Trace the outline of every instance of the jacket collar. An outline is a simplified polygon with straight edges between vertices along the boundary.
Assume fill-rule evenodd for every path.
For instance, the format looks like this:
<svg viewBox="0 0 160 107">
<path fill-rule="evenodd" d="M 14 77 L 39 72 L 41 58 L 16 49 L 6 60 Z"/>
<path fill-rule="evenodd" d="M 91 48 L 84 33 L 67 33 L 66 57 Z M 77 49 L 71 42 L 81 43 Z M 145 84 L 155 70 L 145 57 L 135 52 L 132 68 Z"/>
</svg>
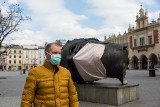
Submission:
<svg viewBox="0 0 160 107">
<path fill-rule="evenodd" d="M 43 66 L 49 69 L 52 69 L 53 71 L 53 66 L 49 61 L 45 60 Z M 57 65 L 58 68 L 60 68 L 60 65 Z"/>
</svg>

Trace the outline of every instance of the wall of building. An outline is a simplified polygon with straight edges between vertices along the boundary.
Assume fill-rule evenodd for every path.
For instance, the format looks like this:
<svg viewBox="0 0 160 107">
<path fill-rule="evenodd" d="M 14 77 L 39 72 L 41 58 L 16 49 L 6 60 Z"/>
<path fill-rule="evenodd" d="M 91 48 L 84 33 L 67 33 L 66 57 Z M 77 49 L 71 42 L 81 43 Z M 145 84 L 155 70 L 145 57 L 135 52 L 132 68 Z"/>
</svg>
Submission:
<svg viewBox="0 0 160 107">
<path fill-rule="evenodd" d="M 160 62 L 160 58 L 159 60 L 160 55 L 160 51 L 159 49 L 160 45 L 159 40 L 157 43 L 156 41 L 160 36 L 158 32 L 158 38 L 155 38 L 154 31 L 156 30 L 160 31 L 160 24 L 158 24 L 153 27 L 155 28 L 148 26 L 147 30 L 143 30 L 139 32 L 134 32 L 129 35 L 131 36 L 133 35 L 132 46 L 134 47 L 130 48 L 129 49 L 129 53 L 130 65 L 130 69 L 135 69 L 134 62 L 135 64 L 135 56 L 138 60 L 138 63 L 136 60 L 137 65 L 139 69 L 149 69 L 149 68 L 151 65 L 151 63 L 154 63 L 155 66 L 159 66 Z M 145 41 L 145 44 L 142 46 L 140 46 L 140 37 L 144 37 Z M 150 45 L 149 43 L 148 36 L 152 36 L 152 42 Z M 137 39 L 137 46 L 134 45 L 134 41 L 133 40 L 136 39 Z M 144 63 L 146 64 L 143 64 L 143 59 L 145 61 Z M 144 67 L 143 66 L 143 65 L 147 67 L 146 68 Z M 144 58 L 145 57 L 147 58 Z"/>
<path fill-rule="evenodd" d="M 21 70 L 22 69 L 23 55 L 23 51 L 22 47 L 18 47 L 16 48 L 10 49 L 10 50 L 7 56 L 6 61 L 6 70 Z"/>
<path fill-rule="evenodd" d="M 141 8 L 139 11 L 139 15 L 136 16 L 136 27 L 131 27 L 129 24 L 128 32 L 123 34 L 124 35 L 116 35 L 118 36 L 112 35 L 107 39 L 105 39 L 106 42 L 123 44 L 123 42 L 128 44 L 128 49 L 129 53 L 128 58 L 129 56 L 129 68 L 132 69 L 149 69 L 152 63 L 155 66 L 159 66 L 160 68 L 160 40 L 159 42 L 160 34 L 160 14 L 158 20 L 156 21 L 152 21 L 150 24 L 148 21 L 148 13 L 146 10 L 145 13 L 142 7 Z M 144 41 L 142 40 L 144 37 Z M 150 41 L 149 39 L 150 37 Z M 152 41 L 151 39 L 152 37 Z M 151 45 L 150 43 L 151 41 Z"/>
<path fill-rule="evenodd" d="M 40 47 L 39 49 L 37 45 L 25 45 L 23 46 L 18 46 L 14 48 L 11 48 L 10 51 L 9 50 L 6 56 L 4 57 L 6 57 L 5 60 L 6 61 L 5 66 L 2 67 L 6 70 L 22 70 L 24 69 L 29 70 L 39 65 L 42 65 L 44 60 L 44 47 L 42 50 Z M 3 63 L 4 65 L 4 62 Z M 39 63 L 40 62 L 42 63 Z"/>
<path fill-rule="evenodd" d="M 37 66 L 38 66 L 38 46 L 36 45 L 26 45 L 24 46 L 23 47 L 24 52 L 23 57 L 23 69 L 25 69 L 29 70 Z"/>
<path fill-rule="evenodd" d="M 40 49 L 39 47 L 38 54 L 38 65 L 43 65 L 45 59 L 44 48 L 42 46 Z"/>
</svg>

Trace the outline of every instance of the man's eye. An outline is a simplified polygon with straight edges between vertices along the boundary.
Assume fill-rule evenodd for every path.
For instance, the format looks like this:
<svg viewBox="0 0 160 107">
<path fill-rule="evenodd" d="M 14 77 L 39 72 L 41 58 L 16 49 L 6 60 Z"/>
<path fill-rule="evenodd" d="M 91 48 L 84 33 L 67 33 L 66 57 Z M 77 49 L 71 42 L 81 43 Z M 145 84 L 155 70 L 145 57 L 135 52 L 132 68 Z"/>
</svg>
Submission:
<svg viewBox="0 0 160 107">
<path fill-rule="evenodd" d="M 51 54 L 62 54 L 59 52 L 54 52 Z"/>
</svg>

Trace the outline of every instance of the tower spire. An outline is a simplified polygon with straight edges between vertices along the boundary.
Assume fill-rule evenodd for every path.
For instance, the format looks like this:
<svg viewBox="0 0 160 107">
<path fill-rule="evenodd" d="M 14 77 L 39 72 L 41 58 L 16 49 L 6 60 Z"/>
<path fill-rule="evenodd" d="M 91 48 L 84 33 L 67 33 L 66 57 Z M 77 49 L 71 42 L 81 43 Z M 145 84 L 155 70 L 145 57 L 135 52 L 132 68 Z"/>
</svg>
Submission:
<svg viewBox="0 0 160 107">
<path fill-rule="evenodd" d="M 140 16 L 141 18 L 144 14 L 144 9 L 142 8 L 142 4 L 140 5 L 141 7 L 139 11 Z"/>
<path fill-rule="evenodd" d="M 160 23 L 160 12 L 159 14 L 158 23 Z"/>
</svg>

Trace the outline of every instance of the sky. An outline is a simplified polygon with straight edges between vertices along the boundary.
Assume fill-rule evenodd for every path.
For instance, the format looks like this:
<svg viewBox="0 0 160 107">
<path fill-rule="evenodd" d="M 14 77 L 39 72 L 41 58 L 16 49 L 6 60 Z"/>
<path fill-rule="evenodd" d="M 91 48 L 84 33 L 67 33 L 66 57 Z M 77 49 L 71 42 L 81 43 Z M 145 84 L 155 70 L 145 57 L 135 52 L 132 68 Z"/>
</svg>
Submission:
<svg viewBox="0 0 160 107">
<path fill-rule="evenodd" d="M 104 40 L 104 36 L 108 37 L 113 34 L 118 35 L 119 33 L 122 34 L 128 29 L 129 24 L 135 27 L 135 21 L 137 13 L 138 13 L 142 3 L 143 10 L 147 9 L 150 23 L 154 19 L 155 21 L 159 17 L 160 9 L 160 0 L 8 0 L 7 3 L 19 3 L 24 10 L 24 14 L 31 17 L 33 19 L 30 21 L 26 21 L 21 24 L 20 28 L 21 30 L 12 34 L 7 37 L 5 42 L 16 43 L 14 44 L 24 45 L 35 44 L 43 46 L 45 42 L 53 42 L 56 40 L 71 40 L 81 38 L 97 38 L 102 41 Z M 0 3 L 4 1 L 5 0 L 0 0 Z"/>
</svg>

